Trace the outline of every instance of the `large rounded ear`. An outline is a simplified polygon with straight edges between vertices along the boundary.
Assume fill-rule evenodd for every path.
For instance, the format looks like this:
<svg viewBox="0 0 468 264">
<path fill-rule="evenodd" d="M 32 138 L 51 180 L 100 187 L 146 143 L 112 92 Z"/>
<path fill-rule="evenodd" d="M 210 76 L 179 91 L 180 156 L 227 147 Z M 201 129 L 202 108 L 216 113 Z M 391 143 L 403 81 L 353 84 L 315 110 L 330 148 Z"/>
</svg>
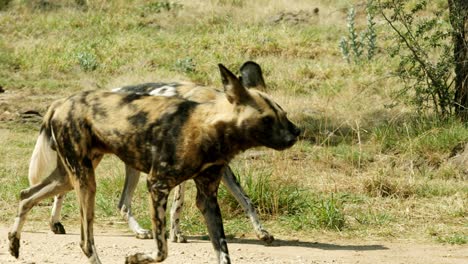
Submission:
<svg viewBox="0 0 468 264">
<path fill-rule="evenodd" d="M 233 104 L 240 104 L 246 101 L 250 97 L 248 91 L 243 86 L 238 78 L 230 71 L 224 66 L 222 64 L 218 64 L 220 70 L 222 82 L 224 87 L 225 94 L 229 102 Z"/>
<path fill-rule="evenodd" d="M 242 85 L 247 88 L 256 88 L 260 90 L 265 90 L 266 86 L 264 80 L 261 68 L 258 64 L 252 61 L 247 61 L 240 67 L 241 79 Z"/>
</svg>

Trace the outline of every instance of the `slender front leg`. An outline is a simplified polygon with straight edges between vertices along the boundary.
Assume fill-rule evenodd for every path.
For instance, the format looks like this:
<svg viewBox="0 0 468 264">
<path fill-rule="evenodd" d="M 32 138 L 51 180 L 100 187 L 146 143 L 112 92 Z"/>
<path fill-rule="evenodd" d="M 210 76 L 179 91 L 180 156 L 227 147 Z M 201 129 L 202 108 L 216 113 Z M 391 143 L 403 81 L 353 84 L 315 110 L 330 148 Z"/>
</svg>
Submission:
<svg viewBox="0 0 468 264">
<path fill-rule="evenodd" d="M 230 192 L 243 208 L 245 212 L 248 216 L 253 225 L 255 231 L 258 238 L 270 245 L 274 240 L 274 238 L 261 224 L 253 204 L 248 196 L 242 188 L 238 181 L 236 177 L 229 166 L 226 166 L 222 177 L 222 181 L 225 185 L 229 192 Z"/>
<path fill-rule="evenodd" d="M 196 204 L 204 217 L 211 240 L 213 246 L 218 258 L 218 263 L 223 264 L 227 264 L 231 263 L 228 251 L 220 209 L 217 200 L 217 193 L 220 181 L 221 173 L 222 169 L 217 166 L 209 169 L 195 179 L 197 190 L 197 195 Z"/>
<path fill-rule="evenodd" d="M 165 232 L 166 228 L 165 227 L 166 224 L 165 215 L 170 188 L 164 183 L 160 181 L 151 181 L 151 179 L 148 179 L 148 189 L 149 189 L 152 206 L 151 207 L 151 216 L 153 231 L 153 236 L 156 243 L 157 251 L 152 253 L 137 253 L 126 257 L 126 263 L 130 263 L 134 264 L 138 263 L 142 263 L 161 262 L 167 258 L 168 253 L 167 242 Z"/>
<path fill-rule="evenodd" d="M 134 217 L 131 210 L 131 206 L 133 194 L 138 184 L 140 176 L 140 172 L 126 165 L 125 167 L 126 171 L 124 188 L 123 189 L 118 207 L 122 216 L 127 222 L 130 229 L 135 233 L 137 238 L 142 239 L 148 239 L 152 238 L 151 231 L 142 228 Z"/>
<path fill-rule="evenodd" d="M 180 215 L 183 208 L 184 201 L 185 183 L 186 182 L 183 182 L 175 188 L 174 193 L 174 199 L 172 205 L 170 214 L 171 224 L 170 237 L 170 241 L 178 243 L 185 243 L 188 241 L 187 240 L 183 235 L 180 229 Z"/>
</svg>

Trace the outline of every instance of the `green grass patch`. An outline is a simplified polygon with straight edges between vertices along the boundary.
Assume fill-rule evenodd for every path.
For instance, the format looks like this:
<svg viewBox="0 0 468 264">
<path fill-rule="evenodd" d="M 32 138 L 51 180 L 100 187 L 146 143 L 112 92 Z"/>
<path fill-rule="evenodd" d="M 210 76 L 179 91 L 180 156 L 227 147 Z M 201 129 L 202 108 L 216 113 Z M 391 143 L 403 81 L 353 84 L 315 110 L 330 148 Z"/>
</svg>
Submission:
<svg viewBox="0 0 468 264">
<path fill-rule="evenodd" d="M 389 223 L 393 221 L 394 221 L 394 217 L 391 214 L 383 212 L 374 212 L 369 210 L 368 212 L 363 211 L 358 213 L 354 217 L 359 224 L 369 226 L 384 226 Z"/>
<path fill-rule="evenodd" d="M 371 61 L 356 65 L 346 63 L 338 47 L 339 39 L 346 33 L 346 10 L 352 2 L 346 1 L 319 1 L 313 5 L 306 1 L 141 1 L 51 1 L 0 1 L 0 84 L 6 92 L 0 94 L 0 202 L 2 210 L 0 221 L 10 223 L 17 211 L 19 191 L 29 186 L 27 176 L 29 160 L 41 123 L 22 117 L 21 112 L 35 109 L 42 114 L 54 99 L 65 97 L 77 91 L 96 88 L 105 89 L 145 82 L 188 80 L 222 88 L 216 64 L 221 62 L 235 71 L 247 60 L 254 60 L 262 66 L 268 91 L 302 129 L 301 141 L 292 148 L 282 152 L 266 151 L 258 157 L 241 156 L 233 162 L 239 181 L 254 203 L 265 226 L 277 237 L 311 233 L 318 230 L 334 231 L 339 230 L 340 234 L 399 238 L 418 237 L 424 232 L 424 226 L 445 223 L 438 231 L 439 242 L 449 243 L 466 240 L 463 223 L 468 193 L 466 166 L 451 163 L 451 154 L 462 154 L 456 149 L 468 142 L 467 125 L 455 119 L 441 120 L 417 112 L 392 96 L 405 85 L 391 75 L 398 62 L 385 53 L 392 44 L 380 22 L 377 31 L 377 53 Z M 98 185 L 96 200 L 97 223 L 121 219 L 117 207 L 124 179 L 123 165 L 118 159 L 106 157 L 96 172 Z M 252 232 L 251 225 L 235 199 L 221 186 L 219 190 L 219 200 L 227 233 L 236 235 Z M 207 235 L 204 221 L 195 205 L 195 187 L 190 181 L 180 225 L 186 234 Z M 136 217 L 145 228 L 151 228 L 147 189 L 143 176 L 134 197 L 132 208 Z M 294 23 L 271 21 L 281 12 L 312 11 L 317 6 L 321 11 L 308 22 Z M 79 210 L 73 190 L 67 195 L 63 210 L 65 224 L 76 224 L 79 218 Z M 28 220 L 47 222 L 50 214 L 51 198 L 33 209 Z M 357 8 L 356 26 L 359 30 L 365 18 Z M 441 8 L 439 1 L 433 8 Z"/>
<path fill-rule="evenodd" d="M 237 170 L 235 174 L 239 175 L 238 180 L 245 191 L 249 196 L 259 214 L 264 215 L 276 216 L 279 215 L 292 215 L 301 211 L 303 207 L 308 205 L 308 192 L 305 190 L 300 188 L 297 183 L 287 181 L 272 177 L 271 171 L 264 169 L 255 169 L 247 168 L 245 169 Z M 234 197 L 230 196 L 224 186 L 221 186 L 218 197 L 222 203 L 227 205 L 233 210 L 240 210 L 239 205 Z"/>
<path fill-rule="evenodd" d="M 457 233 L 449 235 L 446 236 L 438 237 L 437 238 L 436 240 L 441 243 L 449 244 L 454 245 L 460 245 L 467 244 L 468 242 L 468 235 Z"/>
<path fill-rule="evenodd" d="M 278 219 L 282 225 L 285 225 L 292 229 L 297 231 L 301 230 L 305 231 L 311 229 L 320 229 L 322 228 L 339 231 L 344 229 L 346 225 L 345 216 L 343 209 L 343 205 L 341 200 L 333 195 L 322 197 L 314 197 L 315 199 L 309 201 L 309 205 L 305 207 L 299 212 L 293 215 L 281 215 Z"/>
<path fill-rule="evenodd" d="M 465 124 L 455 119 L 441 120 L 434 119 L 433 117 L 411 117 L 406 120 L 397 120 L 391 123 L 384 123 L 373 128 L 374 139 L 381 144 L 383 151 L 398 151 L 411 152 L 422 155 L 436 152 L 450 152 L 457 144 L 468 140 L 468 130 Z"/>
</svg>

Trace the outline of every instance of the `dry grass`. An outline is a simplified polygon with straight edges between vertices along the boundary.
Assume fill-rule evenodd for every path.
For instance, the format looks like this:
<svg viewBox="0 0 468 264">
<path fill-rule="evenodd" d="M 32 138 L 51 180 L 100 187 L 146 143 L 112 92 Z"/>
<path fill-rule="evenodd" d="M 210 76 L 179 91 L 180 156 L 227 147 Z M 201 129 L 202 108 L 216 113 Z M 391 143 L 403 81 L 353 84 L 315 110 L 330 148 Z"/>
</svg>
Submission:
<svg viewBox="0 0 468 264">
<path fill-rule="evenodd" d="M 346 29 L 346 10 L 350 1 L 296 1 L 276 0 L 246 1 L 240 0 L 176 1 L 183 6 L 157 13 L 148 1 L 123 1 L 92 1 L 87 11 L 76 6 L 73 1 L 47 1 L 53 4 L 49 9 L 35 6 L 37 1 L 14 1 L 0 16 L 0 83 L 6 91 L 0 97 L 0 157 L 9 157 L 0 159 L 0 184 L 7 187 L 0 190 L 0 204 L 4 212 L 0 220 L 9 224 L 15 212 L 19 190 L 27 186 L 27 165 L 39 126 L 38 119 L 24 119 L 21 112 L 33 110 L 43 113 L 52 100 L 86 89 L 108 89 L 124 85 L 152 81 L 192 80 L 203 84 L 219 86 L 219 77 L 215 65 L 221 62 L 236 70 L 245 60 L 254 60 L 261 64 L 272 96 L 304 130 L 303 138 L 292 149 L 282 152 L 263 149 L 241 155 L 232 163 L 242 180 L 250 179 L 257 184 L 261 179 L 274 190 L 266 195 L 254 188 L 248 190 L 264 204 L 259 204 L 262 217 L 276 234 L 308 237 L 312 234 L 376 239 L 390 237 L 435 240 L 448 243 L 466 238 L 468 188 L 465 168 L 449 162 L 449 154 L 456 145 L 468 140 L 468 130 L 454 119 L 444 122 L 417 116 L 413 109 L 393 100 L 392 95 L 401 85 L 397 79 L 389 77 L 395 62 L 386 55 L 385 48 L 392 43 L 385 39 L 385 31 L 380 25 L 378 38 L 380 51 L 373 61 L 360 65 L 350 65 L 343 60 L 337 44 Z M 118 222 L 117 227 L 124 228 L 115 209 L 123 182 L 123 166 L 114 158 L 107 158 L 99 169 L 98 223 Z M 223 194 L 223 205 L 227 232 L 235 235 L 250 234 L 251 230 L 241 211 L 227 194 Z M 205 232 L 193 200 L 194 193 L 191 189 L 182 223 L 191 234 Z M 141 184 L 136 195 L 135 212 L 149 227 L 145 186 Z M 66 224 L 76 222 L 77 210 L 73 195 L 69 195 L 64 211 Z M 281 13 L 296 13 L 300 11 L 310 14 L 309 18 L 298 21 L 273 21 Z M 271 194 L 293 208 L 295 213 L 283 214 L 279 204 L 268 205 L 263 198 Z M 31 218 L 44 223 L 48 216 L 48 205 L 44 204 L 33 211 Z M 340 214 L 345 218 L 340 232 L 327 228 L 325 219 L 331 215 L 340 224 Z M 290 197 L 281 191 L 284 186 L 298 190 L 297 204 L 287 202 Z M 96 69 L 87 71 L 77 54 L 88 54 L 90 63 L 96 62 Z M 176 62 L 193 61 L 192 66 Z M 259 177 L 267 173 L 268 179 Z"/>
</svg>

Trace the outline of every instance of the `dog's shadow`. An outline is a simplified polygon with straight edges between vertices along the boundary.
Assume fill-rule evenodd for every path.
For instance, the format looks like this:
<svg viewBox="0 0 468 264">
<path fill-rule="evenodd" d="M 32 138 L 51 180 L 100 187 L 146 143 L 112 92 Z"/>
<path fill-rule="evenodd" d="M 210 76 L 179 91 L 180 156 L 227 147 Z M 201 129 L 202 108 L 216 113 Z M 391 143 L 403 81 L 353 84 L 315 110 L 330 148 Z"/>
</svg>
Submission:
<svg viewBox="0 0 468 264">
<path fill-rule="evenodd" d="M 227 237 L 228 244 L 240 244 L 255 245 L 271 247 L 276 247 L 287 246 L 292 247 L 313 248 L 317 249 L 335 251 L 339 250 L 360 251 L 365 251 L 388 250 L 389 248 L 385 246 L 376 244 L 368 245 L 336 244 L 316 242 L 306 241 L 293 240 L 275 239 L 271 244 L 267 244 L 264 242 L 256 239 L 242 238 L 233 238 L 228 235 Z M 205 235 L 200 236 L 186 236 L 188 243 L 196 243 L 205 242 L 210 243 L 209 237 Z M 96 237 L 102 236 L 105 237 L 134 237 L 133 234 L 105 234 L 96 234 Z M 25 231 L 25 233 L 41 233 L 45 234 L 48 232 L 42 231 Z M 68 235 L 77 236 L 81 235 L 77 232 L 71 232 L 66 234 Z"/>
<path fill-rule="evenodd" d="M 228 244 L 241 244 L 262 245 L 270 247 L 277 247 L 286 246 L 295 247 L 312 248 L 324 250 L 329 250 L 334 251 L 339 250 L 362 251 L 388 250 L 389 248 L 385 246 L 376 244 L 368 245 L 359 245 L 343 244 L 345 245 L 326 243 L 305 241 L 276 239 L 270 244 L 266 244 L 265 242 L 255 239 L 239 238 L 228 238 Z M 188 236 L 189 243 L 194 242 L 198 240 L 202 240 L 206 241 L 208 237 L 202 236 Z"/>
</svg>

